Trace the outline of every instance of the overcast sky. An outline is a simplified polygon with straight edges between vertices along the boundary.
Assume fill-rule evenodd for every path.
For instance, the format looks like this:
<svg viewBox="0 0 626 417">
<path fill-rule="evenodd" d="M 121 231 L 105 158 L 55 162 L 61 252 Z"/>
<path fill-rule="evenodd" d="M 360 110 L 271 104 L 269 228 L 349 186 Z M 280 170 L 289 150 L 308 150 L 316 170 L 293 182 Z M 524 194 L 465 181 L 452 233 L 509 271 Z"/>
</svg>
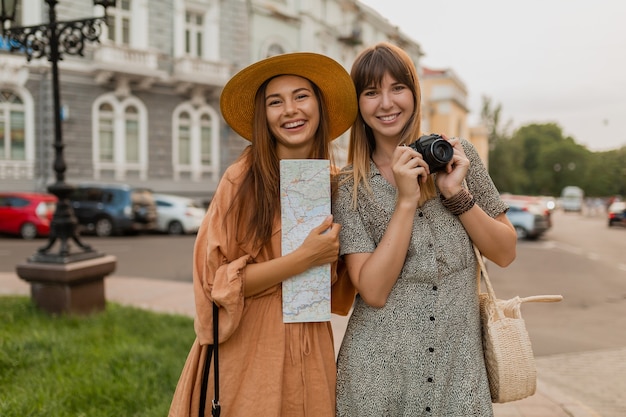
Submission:
<svg viewBox="0 0 626 417">
<path fill-rule="evenodd" d="M 528 0 L 522 1 L 483 0 L 361 0 L 395 25 L 404 33 L 420 44 L 425 54 L 420 64 L 436 69 L 451 68 L 467 86 L 470 111 L 470 124 L 478 122 L 483 95 L 489 96 L 494 104 L 501 104 L 504 121 L 512 120 L 514 128 L 531 123 L 555 122 L 563 129 L 564 135 L 573 137 L 576 142 L 594 151 L 614 149 L 626 145 L 626 0 Z"/>
</svg>

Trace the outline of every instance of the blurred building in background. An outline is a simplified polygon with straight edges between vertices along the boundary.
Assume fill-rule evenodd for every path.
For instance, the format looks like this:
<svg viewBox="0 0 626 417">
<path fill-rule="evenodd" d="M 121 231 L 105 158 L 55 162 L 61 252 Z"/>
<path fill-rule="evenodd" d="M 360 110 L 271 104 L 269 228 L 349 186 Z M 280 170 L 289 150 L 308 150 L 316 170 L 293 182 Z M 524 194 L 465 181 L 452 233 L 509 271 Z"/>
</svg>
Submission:
<svg viewBox="0 0 626 417">
<path fill-rule="evenodd" d="M 469 109 L 467 105 L 468 93 L 465 85 L 452 69 L 434 69 L 422 66 L 420 71 L 422 92 L 423 130 L 427 133 L 443 133 L 450 137 L 460 137 L 468 139 L 473 143 L 486 166 L 488 162 L 488 133 L 485 126 L 469 126 L 468 121 Z"/>
<path fill-rule="evenodd" d="M 99 44 L 85 45 L 85 57 L 66 57 L 60 64 L 61 95 L 67 183 L 97 181 L 147 187 L 157 192 L 179 194 L 206 201 L 210 199 L 224 170 L 249 143 L 238 136 L 224 123 L 219 111 L 219 98 L 222 87 L 235 72 L 251 63 L 276 54 L 298 51 L 318 52 L 332 57 L 349 69 L 355 57 L 363 48 L 379 41 L 389 41 L 403 48 L 413 59 L 422 78 L 424 131 L 472 138 L 486 160 L 486 134 L 467 125 L 467 89 L 451 69 L 435 70 L 421 67 L 421 44 L 407 36 L 379 13 L 355 0 L 123 0 L 117 0 L 117 7 L 109 9 L 110 19 Z M 51 78 L 48 61 L 43 60 L 26 61 L 20 52 L 9 52 L 5 39 L 0 39 L 0 190 L 43 191 L 53 179 L 53 128 Z M 39 24 L 47 20 L 46 4 L 40 0 L 22 0 L 16 23 L 21 26 Z M 60 0 L 57 10 L 59 20 L 70 20 L 102 13 L 88 2 L 77 0 Z M 345 163 L 348 133 L 334 143 L 338 165 Z"/>
</svg>

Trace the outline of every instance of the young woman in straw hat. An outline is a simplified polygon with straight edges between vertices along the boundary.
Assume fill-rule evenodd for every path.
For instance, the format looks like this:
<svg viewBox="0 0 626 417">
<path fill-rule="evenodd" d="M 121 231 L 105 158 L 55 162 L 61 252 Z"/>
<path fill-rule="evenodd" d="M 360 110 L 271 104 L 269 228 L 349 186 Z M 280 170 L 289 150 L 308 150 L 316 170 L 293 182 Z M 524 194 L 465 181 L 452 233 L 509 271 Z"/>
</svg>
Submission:
<svg viewBox="0 0 626 417">
<path fill-rule="evenodd" d="M 439 165 L 421 148 L 408 147 L 421 136 L 420 88 L 416 69 L 410 57 L 397 46 L 381 42 L 365 50 L 355 60 L 351 73 L 357 92 L 359 114 L 351 132 L 347 167 L 343 170 L 333 208 L 334 219 L 341 224 L 340 247 L 352 281 L 359 292 L 346 331 L 338 358 L 337 395 L 337 417 L 424 416 L 492 416 L 492 406 L 483 357 L 479 316 L 475 258 L 472 241 L 490 260 L 503 267 L 515 258 L 516 234 L 505 214 L 507 209 L 474 148 L 468 141 L 455 138 L 439 143 Z"/>
<path fill-rule="evenodd" d="M 233 130 L 252 143 L 224 173 L 197 238 L 194 251 L 194 287 L 197 315 L 195 322 L 196 338 L 181 375 L 170 410 L 170 416 L 197 416 L 203 363 L 208 344 L 213 343 L 212 302 L 219 306 L 219 338 L 220 400 L 223 416 L 307 416 L 322 417 L 335 415 L 335 355 L 330 322 L 283 323 L 281 289 L 283 281 L 312 267 L 335 262 L 339 256 L 338 226 L 329 215 L 323 223 L 313 229 L 300 247 L 289 254 L 281 256 L 279 165 L 280 159 L 330 159 L 329 143 L 348 129 L 355 119 L 357 110 L 355 89 L 349 75 L 341 65 L 326 56 L 312 53 L 291 53 L 272 57 L 253 64 L 236 74 L 223 89 L 220 101 L 223 117 Z M 207 398 L 212 399 L 213 380 L 210 376 Z"/>
</svg>

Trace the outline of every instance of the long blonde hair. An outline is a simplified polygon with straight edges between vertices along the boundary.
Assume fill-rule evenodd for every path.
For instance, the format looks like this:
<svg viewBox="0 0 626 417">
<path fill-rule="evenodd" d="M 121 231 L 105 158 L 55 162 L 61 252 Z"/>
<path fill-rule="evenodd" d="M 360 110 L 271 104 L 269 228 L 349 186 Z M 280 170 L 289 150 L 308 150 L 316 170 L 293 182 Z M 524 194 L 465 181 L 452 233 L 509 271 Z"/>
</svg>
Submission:
<svg viewBox="0 0 626 417">
<path fill-rule="evenodd" d="M 380 42 L 362 51 L 352 64 L 351 77 L 354 83 L 358 100 L 363 91 L 373 85 L 380 86 L 386 72 L 399 82 L 406 85 L 413 94 L 415 111 L 405 126 L 402 132 L 401 143 L 410 144 L 417 140 L 421 134 L 421 91 L 417 72 L 414 64 L 409 55 L 400 48 L 387 42 Z M 371 128 L 366 124 L 359 110 L 356 120 L 351 129 L 347 160 L 348 164 L 352 164 L 352 169 L 348 171 L 348 175 L 354 180 L 353 196 L 353 207 L 356 208 L 357 203 L 358 187 L 362 185 L 368 192 L 372 192 L 369 182 L 370 166 L 370 160 L 377 145 Z M 420 205 L 437 194 L 433 179 L 429 176 L 428 181 L 421 186 Z"/>
</svg>

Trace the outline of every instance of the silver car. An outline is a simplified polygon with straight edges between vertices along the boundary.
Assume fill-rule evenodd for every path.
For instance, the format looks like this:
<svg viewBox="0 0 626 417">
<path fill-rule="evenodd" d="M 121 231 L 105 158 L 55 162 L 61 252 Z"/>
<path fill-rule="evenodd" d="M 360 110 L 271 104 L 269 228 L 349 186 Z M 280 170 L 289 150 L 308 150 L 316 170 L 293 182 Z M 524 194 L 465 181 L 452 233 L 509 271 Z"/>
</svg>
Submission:
<svg viewBox="0 0 626 417">
<path fill-rule="evenodd" d="M 526 204 L 522 202 L 516 202 L 507 201 L 510 207 L 506 214 L 508 218 L 515 228 L 519 240 L 520 239 L 537 239 L 550 228 L 550 221 L 548 216 L 540 211 L 535 209 L 532 205 Z"/>
</svg>

